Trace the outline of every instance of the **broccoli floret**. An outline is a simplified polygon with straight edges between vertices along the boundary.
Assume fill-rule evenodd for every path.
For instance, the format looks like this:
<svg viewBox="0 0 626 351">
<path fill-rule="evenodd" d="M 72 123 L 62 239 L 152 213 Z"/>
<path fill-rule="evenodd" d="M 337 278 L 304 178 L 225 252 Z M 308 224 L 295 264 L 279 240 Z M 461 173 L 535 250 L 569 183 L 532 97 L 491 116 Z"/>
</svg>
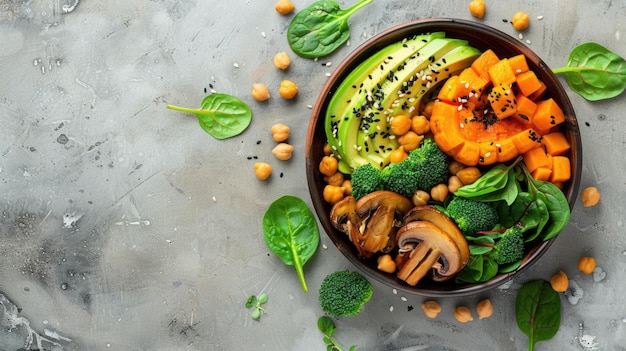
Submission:
<svg viewBox="0 0 626 351">
<path fill-rule="evenodd" d="M 412 196 L 417 190 L 422 190 L 429 192 L 435 185 L 446 182 L 449 176 L 448 169 L 448 157 L 437 145 L 432 139 L 425 139 L 420 147 L 410 152 L 406 159 L 396 164 L 390 164 L 382 170 L 383 186 L 386 190 L 393 191 L 408 197 Z"/>
<path fill-rule="evenodd" d="M 354 169 L 351 175 L 352 195 L 356 200 L 376 190 L 380 190 L 382 186 L 381 171 L 368 163 Z"/>
<path fill-rule="evenodd" d="M 407 158 L 416 165 L 415 171 L 420 174 L 420 180 L 417 188 L 428 192 L 435 186 L 441 183 L 445 183 L 449 176 L 448 166 L 449 164 L 448 157 L 437 145 L 433 139 L 427 138 L 422 143 L 420 147 L 410 152 Z"/>
<path fill-rule="evenodd" d="M 497 211 L 494 206 L 487 202 L 482 202 L 458 196 L 454 196 L 450 201 L 446 208 L 447 213 L 456 223 L 465 236 L 473 236 L 478 232 L 491 230 L 495 225 L 499 223 L 499 217 Z"/>
<path fill-rule="evenodd" d="M 323 311 L 335 317 L 344 316 L 354 316 L 360 313 L 361 309 L 370 299 L 373 293 L 373 286 L 367 279 L 358 272 L 344 270 L 331 273 L 325 277 L 321 284 L 319 291 L 319 302 Z"/>
<path fill-rule="evenodd" d="M 509 227 L 502 235 L 499 240 L 495 242 L 490 256 L 497 264 L 506 264 L 515 262 L 521 260 L 524 254 L 524 240 L 522 231 L 516 227 Z"/>
<path fill-rule="evenodd" d="M 383 170 L 384 175 L 383 178 L 384 179 L 383 186 L 385 190 L 392 191 L 407 197 L 411 197 L 415 191 L 419 189 L 420 175 L 415 170 L 415 166 L 408 158 L 396 164 L 391 164 Z"/>
</svg>

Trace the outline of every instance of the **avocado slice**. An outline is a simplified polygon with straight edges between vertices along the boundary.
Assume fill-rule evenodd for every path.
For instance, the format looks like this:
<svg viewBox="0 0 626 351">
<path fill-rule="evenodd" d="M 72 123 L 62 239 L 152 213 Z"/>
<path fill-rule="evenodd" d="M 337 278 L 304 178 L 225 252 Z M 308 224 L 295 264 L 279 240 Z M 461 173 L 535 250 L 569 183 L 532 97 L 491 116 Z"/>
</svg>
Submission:
<svg viewBox="0 0 626 351">
<path fill-rule="evenodd" d="M 344 145 L 358 145 L 352 150 L 344 147 L 345 154 L 343 160 L 353 169 L 362 164 L 362 159 L 381 169 L 388 163 L 390 153 L 398 147 L 397 141 L 391 136 L 388 119 L 394 115 L 389 112 L 398 107 L 402 107 L 408 104 L 407 90 L 413 87 L 423 77 L 427 77 L 431 67 L 451 51 L 459 47 L 467 47 L 467 41 L 459 39 L 445 38 L 434 38 L 417 52 L 406 59 L 404 63 L 389 73 L 384 81 L 364 93 L 366 97 L 365 102 L 360 109 L 353 113 L 360 115 L 360 123 L 358 129 L 349 124 L 340 124 L 337 135 Z"/>
<path fill-rule="evenodd" d="M 346 77 L 333 94 L 326 112 L 325 121 L 325 130 L 328 142 L 339 161 L 339 166 L 341 171 L 348 174 L 358 165 L 370 162 L 359 155 L 356 138 L 360 122 L 360 110 L 367 99 L 366 92 L 370 91 L 385 81 L 391 72 L 396 70 L 405 63 L 406 59 L 414 55 L 428 43 L 434 39 L 444 37 L 445 33 L 441 32 L 425 33 L 391 44 L 377 52 L 359 65 Z M 349 125 L 352 137 L 341 139 L 338 134 L 340 126 Z M 347 152 L 350 156 L 346 157 Z"/>
<path fill-rule="evenodd" d="M 441 48 L 431 55 L 422 58 L 423 62 L 419 63 L 417 59 L 412 71 L 406 70 L 397 74 L 399 80 L 393 84 L 382 85 L 382 89 L 385 94 L 376 94 L 376 96 L 385 96 L 381 101 L 376 101 L 363 115 L 368 116 L 361 119 L 368 122 L 368 129 L 363 128 L 359 133 L 365 134 L 364 138 L 370 149 L 369 155 L 364 155 L 371 163 L 376 164 L 381 168 L 388 164 L 390 153 L 398 147 L 397 143 L 390 129 L 390 119 L 394 116 L 401 114 L 411 117 L 417 114 L 423 98 L 436 88 L 438 84 L 445 81 L 451 76 L 457 74 L 472 63 L 481 53 L 478 49 L 468 46 L 467 42 L 449 38 L 448 44 L 442 44 Z M 419 52 L 426 54 L 428 47 L 438 43 L 434 41 Z"/>
</svg>

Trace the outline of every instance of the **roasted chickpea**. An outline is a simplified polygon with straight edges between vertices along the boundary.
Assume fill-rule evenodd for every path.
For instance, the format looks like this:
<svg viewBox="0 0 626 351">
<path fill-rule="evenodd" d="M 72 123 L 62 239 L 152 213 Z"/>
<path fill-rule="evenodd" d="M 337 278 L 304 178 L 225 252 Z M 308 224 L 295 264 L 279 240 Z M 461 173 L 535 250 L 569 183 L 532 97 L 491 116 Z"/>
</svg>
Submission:
<svg viewBox="0 0 626 351">
<path fill-rule="evenodd" d="M 584 189 L 581 194 L 581 200 L 584 207 L 591 207 L 597 205 L 599 202 L 601 197 L 600 193 L 596 187 L 591 186 Z"/>
<path fill-rule="evenodd" d="M 583 273 L 587 275 L 591 274 L 595 269 L 596 267 L 596 260 L 592 257 L 588 257 L 584 256 L 579 259 L 578 264 L 578 269 Z"/>
<path fill-rule="evenodd" d="M 461 181 L 458 176 L 450 176 L 448 180 L 448 191 L 451 193 L 453 193 L 457 191 L 458 189 L 464 185 Z"/>
<path fill-rule="evenodd" d="M 272 171 L 272 167 L 268 163 L 262 162 L 258 162 L 254 164 L 254 171 L 257 178 L 261 180 L 266 180 L 271 175 Z"/>
<path fill-rule="evenodd" d="M 411 128 L 412 122 L 410 118 L 405 115 L 398 115 L 391 118 L 390 125 L 391 130 L 394 135 L 399 136 L 403 135 L 408 132 Z"/>
<path fill-rule="evenodd" d="M 443 183 L 435 186 L 431 189 L 430 194 L 431 199 L 440 202 L 444 202 L 447 197 L 449 193 L 448 185 Z"/>
<path fill-rule="evenodd" d="M 280 0 L 276 3 L 275 8 L 275 9 L 280 15 L 285 15 L 289 14 L 294 11 L 295 7 L 295 5 L 289 0 Z"/>
<path fill-rule="evenodd" d="M 511 22 L 515 30 L 521 31 L 524 30 L 528 28 L 530 23 L 530 19 L 528 14 L 520 11 L 514 14 L 511 20 Z"/>
<path fill-rule="evenodd" d="M 422 110 L 422 115 L 423 115 L 429 119 L 432 114 L 432 111 L 434 106 L 434 102 L 433 100 L 429 100 L 424 106 Z"/>
<path fill-rule="evenodd" d="M 339 186 L 330 185 L 326 185 L 323 190 L 323 196 L 324 200 L 330 204 L 334 204 L 340 201 L 345 197 L 343 188 Z"/>
<path fill-rule="evenodd" d="M 420 206 L 428 204 L 430 200 L 430 194 L 427 192 L 423 190 L 417 190 L 413 195 L 411 201 L 412 199 L 412 204 L 415 206 Z"/>
<path fill-rule="evenodd" d="M 470 2 L 469 6 L 469 10 L 472 16 L 481 19 L 483 18 L 486 11 L 486 6 L 483 0 L 474 0 Z"/>
<path fill-rule="evenodd" d="M 320 162 L 319 169 L 320 173 L 324 175 L 329 176 L 333 175 L 338 169 L 338 163 L 337 159 L 331 156 L 324 156 Z"/>
<path fill-rule="evenodd" d="M 254 83 L 252 89 L 252 96 L 255 100 L 260 101 L 264 101 L 269 99 L 270 98 L 270 94 L 268 89 L 266 85 L 261 83 Z"/>
<path fill-rule="evenodd" d="M 298 93 L 298 89 L 297 85 L 293 82 L 289 80 L 283 80 L 280 84 L 279 91 L 279 95 L 285 99 L 289 100 L 294 98 L 297 94 Z"/>
<path fill-rule="evenodd" d="M 468 307 L 464 306 L 459 306 L 454 309 L 454 315 L 457 320 L 462 323 L 465 323 L 473 320 L 473 317 L 471 311 Z"/>
<path fill-rule="evenodd" d="M 471 184 L 475 182 L 482 175 L 480 170 L 476 167 L 465 167 L 457 172 L 456 174 L 462 183 L 465 185 Z"/>
<path fill-rule="evenodd" d="M 411 120 L 411 130 L 417 134 L 420 135 L 425 135 L 429 133 L 430 131 L 430 127 L 429 120 L 423 115 L 417 115 L 419 116 L 414 116 Z"/>
<path fill-rule="evenodd" d="M 441 311 L 441 307 L 439 303 L 438 302 L 433 300 L 429 300 L 421 304 L 421 307 L 426 317 L 431 319 L 436 318 Z"/>
<path fill-rule="evenodd" d="M 410 131 L 402 135 L 397 138 L 398 143 L 403 146 L 405 151 L 409 152 L 418 148 L 420 144 L 424 137 L 423 135 L 419 135 L 412 131 Z"/>
<path fill-rule="evenodd" d="M 275 123 L 271 128 L 272 138 L 273 136 L 274 141 L 278 142 L 282 142 L 286 141 L 289 137 L 290 133 L 290 128 L 286 125 L 282 123 Z"/>
<path fill-rule="evenodd" d="M 324 148 L 323 146 L 323 151 L 324 155 L 328 155 L 332 154 L 333 151 L 331 147 L 328 143 L 325 143 Z"/>
<path fill-rule="evenodd" d="M 479 302 L 476 307 L 476 311 L 479 318 L 480 319 L 488 318 L 489 317 L 493 314 L 494 310 L 493 306 L 490 300 L 488 299 L 484 299 Z"/>
<path fill-rule="evenodd" d="M 344 180 L 341 186 L 342 186 L 344 190 L 344 194 L 347 196 L 352 194 L 352 187 L 351 180 Z"/>
<path fill-rule="evenodd" d="M 325 182 L 330 185 L 342 186 L 342 185 L 344 181 L 344 174 L 340 172 L 335 172 L 333 175 L 329 176 L 325 176 L 324 179 Z"/>
<path fill-rule="evenodd" d="M 389 254 L 387 254 L 380 256 L 377 260 L 377 269 L 384 272 L 388 273 L 392 273 L 395 272 L 396 268 L 396 264 L 395 262 Z"/>
<path fill-rule="evenodd" d="M 291 62 L 291 60 L 287 53 L 283 51 L 278 53 L 274 56 L 273 62 L 276 68 L 283 70 L 285 70 L 290 66 Z"/>
<path fill-rule="evenodd" d="M 455 175 L 462 169 L 466 167 L 466 166 L 455 160 L 454 160 L 450 162 L 448 166 L 448 170 L 450 174 Z"/>
<path fill-rule="evenodd" d="M 407 158 L 408 158 L 408 154 L 404 151 L 404 146 L 400 146 L 390 154 L 389 159 L 390 163 L 398 163 L 402 161 Z"/>
<path fill-rule="evenodd" d="M 292 145 L 285 143 L 278 143 L 280 144 L 276 145 L 272 151 L 272 153 L 277 159 L 285 161 L 291 159 L 291 158 L 293 154 L 294 148 Z"/>
<path fill-rule="evenodd" d="M 553 290 L 560 293 L 565 292 L 568 288 L 569 284 L 569 280 L 567 276 L 563 271 L 559 271 L 559 272 L 555 274 L 551 277 L 550 282 L 551 285 Z"/>
</svg>

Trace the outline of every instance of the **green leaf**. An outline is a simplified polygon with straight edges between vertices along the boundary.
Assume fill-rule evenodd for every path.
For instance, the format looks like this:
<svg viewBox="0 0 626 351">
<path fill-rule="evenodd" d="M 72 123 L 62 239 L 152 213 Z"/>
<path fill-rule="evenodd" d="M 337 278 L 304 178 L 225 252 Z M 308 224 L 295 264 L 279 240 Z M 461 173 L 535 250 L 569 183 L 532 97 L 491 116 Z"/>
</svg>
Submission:
<svg viewBox="0 0 626 351">
<path fill-rule="evenodd" d="M 224 139 L 236 136 L 242 133 L 251 123 L 252 113 L 248 105 L 244 102 L 236 97 L 225 94 L 219 94 L 215 93 L 209 95 L 204 98 L 199 109 L 191 109 L 171 105 L 167 105 L 168 109 L 195 114 L 198 118 L 201 127 L 209 134 L 217 139 Z"/>
<path fill-rule="evenodd" d="M 268 300 L 268 295 L 265 293 L 263 293 L 259 295 L 258 300 L 258 305 L 266 303 Z"/>
<path fill-rule="evenodd" d="M 536 189 L 544 195 L 543 200 L 549 213 L 550 222 L 543 233 L 542 240 L 548 240 L 559 234 L 565 227 L 568 224 L 571 214 L 567 199 L 562 191 L 552 183 L 534 180 L 530 180 L 535 184 Z"/>
<path fill-rule="evenodd" d="M 256 320 L 260 319 L 261 311 L 261 310 L 256 308 L 252 311 L 251 315 L 252 319 Z"/>
<path fill-rule="evenodd" d="M 540 341 L 548 340 L 555 336 L 560 326 L 561 312 L 561 303 L 559 294 L 553 290 L 548 282 L 543 280 L 535 280 L 524 284 L 518 291 L 515 304 L 515 311 L 518 328 L 529 338 L 529 345 L 528 350 L 532 351 L 536 343 Z"/>
<path fill-rule="evenodd" d="M 504 189 L 507 185 L 509 178 L 509 168 L 503 164 L 498 164 L 489 170 L 473 183 L 463 186 L 457 190 L 454 194 L 455 195 L 467 198 L 478 198 Z"/>
<path fill-rule="evenodd" d="M 552 71 L 556 74 L 562 74 L 571 89 L 586 99 L 592 101 L 607 99 L 617 96 L 625 90 L 626 86 L 626 62 L 624 58 L 597 43 L 592 42 L 588 42 L 575 47 L 570 53 L 566 67 L 555 69 Z"/>
<path fill-rule="evenodd" d="M 336 332 L 336 327 L 333 321 L 330 317 L 326 316 L 322 316 L 318 319 L 317 324 L 318 328 L 325 336 L 330 337 Z M 327 343 L 326 339 L 324 339 Z"/>
<path fill-rule="evenodd" d="M 247 300 L 245 306 L 245 307 L 249 309 L 250 308 L 257 305 L 258 301 L 256 296 L 255 295 L 251 295 Z"/>
<path fill-rule="evenodd" d="M 263 226 L 264 240 L 268 248 L 281 259 L 284 264 L 294 266 L 301 284 L 304 291 L 307 292 L 308 288 L 304 277 L 303 266 L 313 255 L 317 249 L 320 239 L 319 230 L 316 219 L 304 201 L 298 197 L 287 195 L 279 198 L 272 203 L 266 211 L 263 218 Z"/>
<path fill-rule="evenodd" d="M 356 12 L 374 0 L 362 0 L 347 9 L 341 9 L 338 3 L 332 0 L 319 0 L 308 6 L 296 14 L 289 25 L 287 33 L 287 39 L 290 46 L 293 51 L 300 56 L 307 58 L 313 58 L 325 56 L 333 52 L 341 45 L 348 40 L 350 33 L 348 23 L 348 19 Z"/>
</svg>

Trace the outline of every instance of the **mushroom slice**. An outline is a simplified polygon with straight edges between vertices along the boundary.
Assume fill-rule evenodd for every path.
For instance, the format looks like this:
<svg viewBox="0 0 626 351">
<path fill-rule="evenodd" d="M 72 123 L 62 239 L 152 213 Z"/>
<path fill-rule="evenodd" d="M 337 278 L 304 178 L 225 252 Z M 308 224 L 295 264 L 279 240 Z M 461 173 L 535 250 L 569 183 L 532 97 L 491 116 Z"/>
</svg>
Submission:
<svg viewBox="0 0 626 351">
<path fill-rule="evenodd" d="M 461 254 L 459 248 L 451 237 L 439 227 L 428 221 L 413 221 L 408 223 L 398 230 L 397 236 L 398 244 L 401 250 L 405 247 L 417 244 L 413 250 L 409 253 L 409 258 L 402 266 L 397 274 L 398 278 L 405 281 L 411 286 L 415 286 L 424 276 L 430 272 L 436 281 L 442 281 L 450 278 L 460 271 L 463 267 L 461 260 Z"/>
<path fill-rule="evenodd" d="M 366 251 L 372 254 L 381 251 L 389 252 L 395 245 L 395 235 L 398 227 L 402 224 L 401 220 L 406 212 L 410 210 L 412 206 L 411 201 L 407 198 L 394 192 L 386 191 L 375 191 L 363 197 L 356 202 L 356 214 L 367 223 L 359 236 L 359 244 Z"/>
<path fill-rule="evenodd" d="M 415 207 L 408 212 L 404 219 L 404 223 L 406 224 L 410 222 L 419 220 L 431 222 L 448 234 L 458 247 L 461 255 L 461 263 L 464 267 L 469 260 L 470 252 L 468 243 L 456 224 L 446 215 L 440 211 L 435 206 L 429 205 Z"/>
<path fill-rule="evenodd" d="M 330 220 L 333 226 L 337 229 L 347 234 L 349 231 L 349 222 L 358 222 L 357 218 L 356 209 L 356 201 L 354 197 L 350 196 L 346 196 L 340 201 L 335 204 L 331 209 L 330 216 Z M 358 227 L 358 223 L 356 223 Z"/>
</svg>

